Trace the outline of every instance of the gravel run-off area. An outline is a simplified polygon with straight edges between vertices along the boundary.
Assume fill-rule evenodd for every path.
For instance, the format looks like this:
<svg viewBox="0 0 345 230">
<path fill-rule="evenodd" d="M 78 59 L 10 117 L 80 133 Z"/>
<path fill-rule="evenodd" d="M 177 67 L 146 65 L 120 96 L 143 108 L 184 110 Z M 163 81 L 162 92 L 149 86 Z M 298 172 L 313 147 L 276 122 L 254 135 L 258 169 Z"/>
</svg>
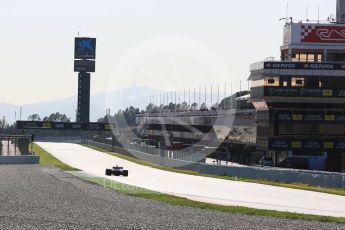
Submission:
<svg viewBox="0 0 345 230">
<path fill-rule="evenodd" d="M 132 197 L 82 180 L 51 166 L 36 166 L 22 165 L 18 166 L 0 166 L 0 229 L 78 229 L 299 229 L 345 229 L 345 224 L 325 223 L 301 220 L 281 219 L 277 218 L 231 214 L 179 206 L 175 206 L 159 202 Z"/>
</svg>

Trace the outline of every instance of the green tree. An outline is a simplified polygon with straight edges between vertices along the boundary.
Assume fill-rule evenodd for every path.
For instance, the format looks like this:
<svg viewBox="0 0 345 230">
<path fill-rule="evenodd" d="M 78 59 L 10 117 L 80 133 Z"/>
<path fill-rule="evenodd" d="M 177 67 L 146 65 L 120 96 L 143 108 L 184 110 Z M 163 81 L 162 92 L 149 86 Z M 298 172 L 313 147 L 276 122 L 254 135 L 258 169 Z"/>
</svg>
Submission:
<svg viewBox="0 0 345 230">
<path fill-rule="evenodd" d="M 168 108 L 169 111 L 172 112 L 176 111 L 176 105 L 173 103 L 169 103 Z"/>
<path fill-rule="evenodd" d="M 70 122 L 70 118 L 68 118 L 65 114 L 61 114 L 58 112 L 55 113 L 52 113 L 48 118 L 47 116 L 43 118 L 43 121 L 60 122 Z"/>
<path fill-rule="evenodd" d="M 191 110 L 194 111 L 196 111 L 198 108 L 198 104 L 194 102 L 191 106 Z"/>
<path fill-rule="evenodd" d="M 0 129 L 4 129 L 5 128 L 5 124 L 4 120 L 1 120 L 0 118 Z"/>
<path fill-rule="evenodd" d="M 33 114 L 29 116 L 28 119 L 30 121 L 41 121 L 41 119 L 39 115 L 37 114 Z"/>
<path fill-rule="evenodd" d="M 135 126 L 137 122 L 137 114 L 141 113 L 140 112 L 139 108 L 136 108 L 132 106 L 131 106 L 123 110 L 118 110 L 118 111 L 114 116 L 108 115 L 97 120 L 98 122 L 103 123 L 116 123 L 118 127 L 124 128 L 130 126 Z"/>
<path fill-rule="evenodd" d="M 200 110 L 203 111 L 208 111 L 207 105 L 204 103 L 202 103 L 200 107 Z"/>
<path fill-rule="evenodd" d="M 147 107 L 146 105 L 146 112 L 151 113 L 153 110 L 154 104 L 150 103 Z"/>
<path fill-rule="evenodd" d="M 182 104 L 180 106 L 180 111 L 184 112 L 188 111 L 189 107 L 187 102 L 182 102 Z"/>
</svg>

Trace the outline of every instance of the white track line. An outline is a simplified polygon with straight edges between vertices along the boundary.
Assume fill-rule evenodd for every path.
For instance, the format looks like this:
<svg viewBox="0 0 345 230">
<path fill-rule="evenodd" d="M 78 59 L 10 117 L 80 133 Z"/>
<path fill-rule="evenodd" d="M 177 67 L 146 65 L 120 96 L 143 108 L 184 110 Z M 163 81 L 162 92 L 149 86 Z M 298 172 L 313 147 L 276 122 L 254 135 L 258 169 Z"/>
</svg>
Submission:
<svg viewBox="0 0 345 230">
<path fill-rule="evenodd" d="M 321 215 L 345 217 L 345 197 L 322 193 L 256 184 L 189 175 L 182 174 L 165 171 L 152 168 L 133 163 L 77 144 L 57 143 L 37 143 L 43 148 L 60 160 L 71 166 L 82 170 L 93 175 L 110 179 L 127 184 L 182 197 L 188 198 L 192 200 L 224 205 L 235 205 L 263 209 Z M 105 177 L 105 168 L 110 168 L 116 165 L 122 166 L 129 171 L 129 177 Z"/>
</svg>

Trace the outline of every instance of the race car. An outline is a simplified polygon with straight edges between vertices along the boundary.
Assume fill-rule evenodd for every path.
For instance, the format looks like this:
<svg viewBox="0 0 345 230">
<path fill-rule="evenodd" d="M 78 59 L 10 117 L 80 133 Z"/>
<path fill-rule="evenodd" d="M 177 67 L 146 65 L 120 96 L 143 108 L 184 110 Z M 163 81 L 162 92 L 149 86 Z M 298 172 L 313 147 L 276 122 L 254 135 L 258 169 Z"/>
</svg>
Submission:
<svg viewBox="0 0 345 230">
<path fill-rule="evenodd" d="M 125 177 L 128 177 L 128 170 L 124 170 L 123 167 L 116 166 L 111 169 L 106 169 L 105 174 L 105 175 L 110 176 L 112 175 L 117 176 L 121 176 L 121 175 Z"/>
</svg>

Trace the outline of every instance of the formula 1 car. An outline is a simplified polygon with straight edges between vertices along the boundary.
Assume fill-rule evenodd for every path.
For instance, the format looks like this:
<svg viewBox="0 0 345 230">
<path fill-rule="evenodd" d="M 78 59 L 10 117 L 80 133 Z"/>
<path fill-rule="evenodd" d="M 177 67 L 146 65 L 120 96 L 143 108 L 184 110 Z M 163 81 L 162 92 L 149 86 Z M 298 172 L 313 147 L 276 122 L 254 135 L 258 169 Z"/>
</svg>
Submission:
<svg viewBox="0 0 345 230">
<path fill-rule="evenodd" d="M 120 167 L 116 166 L 111 169 L 106 169 L 105 174 L 105 175 L 110 176 L 112 175 L 117 176 L 121 176 L 121 175 L 125 177 L 128 177 L 128 170 L 124 170 L 123 167 Z"/>
</svg>

